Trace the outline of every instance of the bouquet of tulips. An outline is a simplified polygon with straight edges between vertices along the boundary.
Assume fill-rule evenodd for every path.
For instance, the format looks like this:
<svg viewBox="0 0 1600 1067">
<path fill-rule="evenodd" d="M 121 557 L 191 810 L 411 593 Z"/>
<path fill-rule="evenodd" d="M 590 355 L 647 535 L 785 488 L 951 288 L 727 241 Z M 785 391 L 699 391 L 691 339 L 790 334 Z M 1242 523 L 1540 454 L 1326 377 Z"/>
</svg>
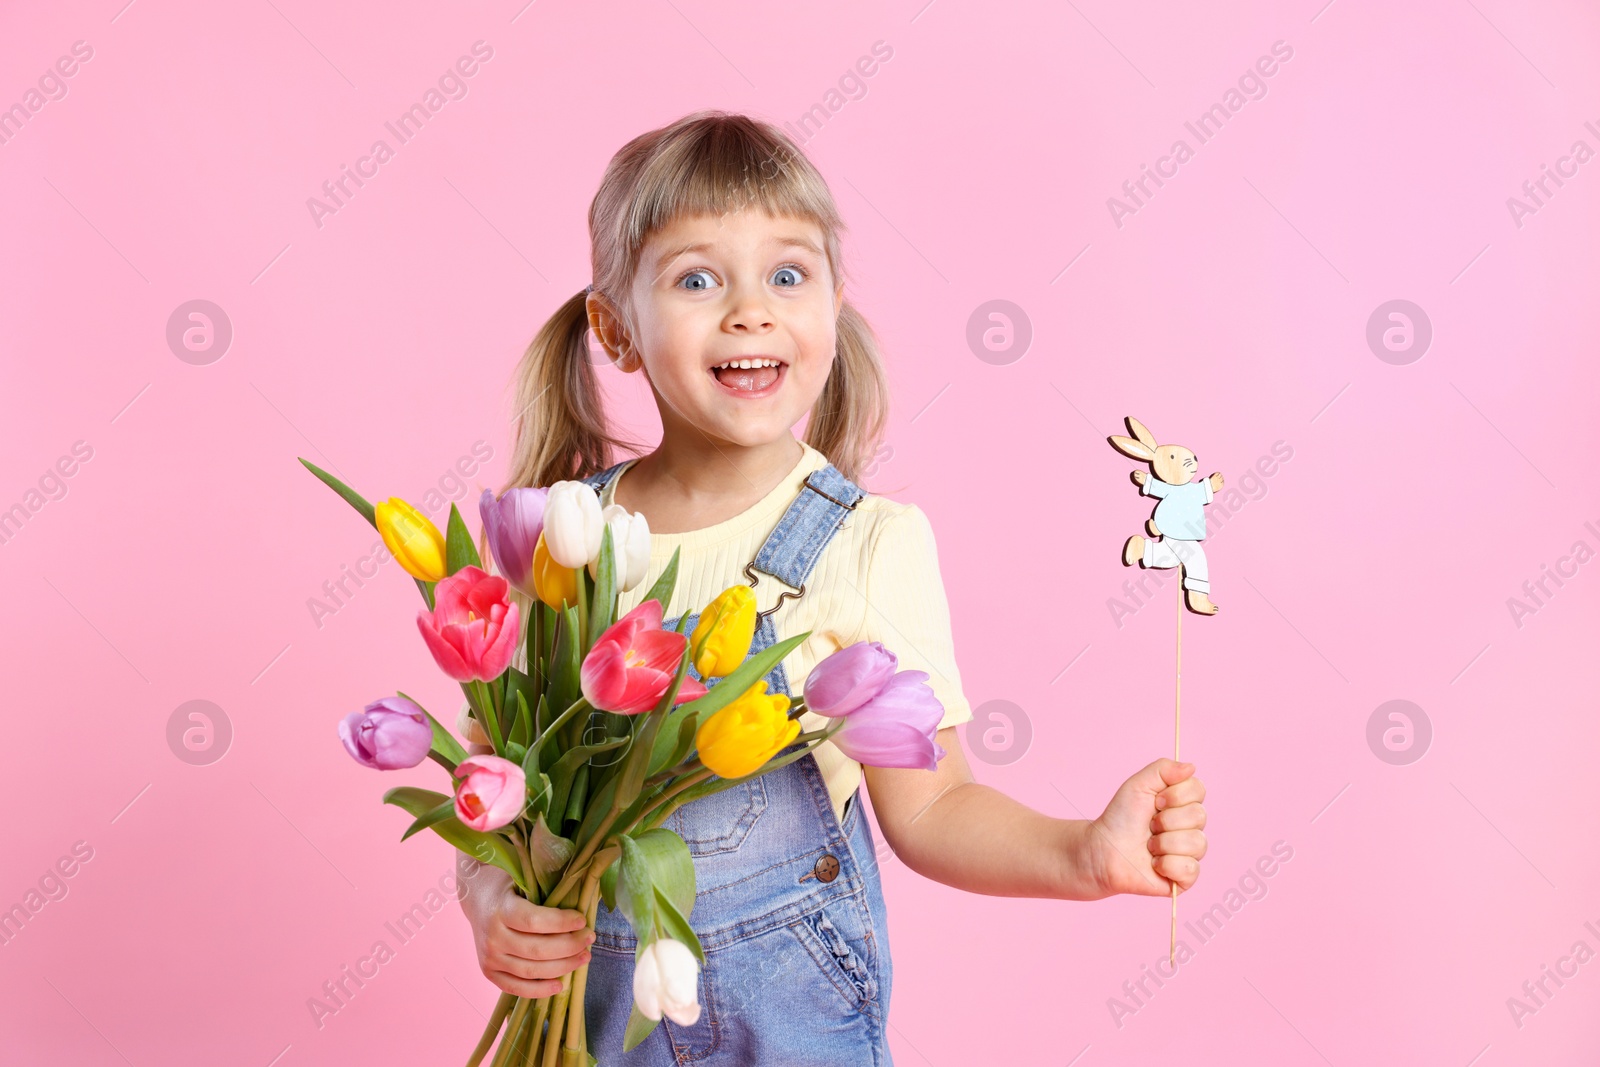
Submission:
<svg viewBox="0 0 1600 1067">
<path fill-rule="evenodd" d="M 407 785 L 389 789 L 382 799 L 414 816 L 401 840 L 428 828 L 458 849 L 508 872 L 520 893 L 535 904 L 580 910 L 592 930 L 599 902 L 622 912 L 637 936 L 632 1009 L 623 1046 L 631 1050 L 666 1016 L 685 1026 L 698 1020 L 697 972 L 705 956 L 689 920 L 696 894 L 692 856 L 682 838 L 661 824 L 681 805 L 786 765 L 828 739 L 863 764 L 933 769 L 945 752 L 934 739 L 943 710 L 921 671 L 897 671 L 897 658 L 877 642 L 858 642 L 827 657 L 810 673 L 801 698 L 767 693 L 765 677 L 810 631 L 749 655 L 758 616 L 750 586 L 733 585 L 705 607 L 691 634 L 662 627 L 677 574 L 677 552 L 637 607 L 617 619 L 618 595 L 640 584 L 651 557 L 645 518 L 613 505 L 602 513 L 595 490 L 579 481 L 481 496 L 482 531 L 498 574 L 490 574 L 454 504 L 444 532 L 399 497 L 375 505 L 303 458 L 301 462 L 376 527 L 388 551 L 417 582 L 427 609 L 418 613 L 418 629 L 440 669 L 461 684 L 467 700 L 457 730 L 494 752 L 470 756 L 452 733 L 403 692 L 376 701 L 338 723 L 347 752 L 365 767 L 393 771 L 433 759 L 453 777 L 449 794 Z M 503 993 L 467 1064 L 477 1067 L 500 1038 L 491 1066 L 590 1067 L 583 1027 L 587 964 L 563 978 L 562 992 L 534 1000 Z M 797 718 L 808 709 L 831 720 L 826 728 L 802 733 Z M 527 620 L 509 593 L 514 587 L 531 599 Z M 519 648 L 526 651 L 526 671 L 511 662 Z M 688 677 L 690 663 L 712 686 Z"/>
</svg>

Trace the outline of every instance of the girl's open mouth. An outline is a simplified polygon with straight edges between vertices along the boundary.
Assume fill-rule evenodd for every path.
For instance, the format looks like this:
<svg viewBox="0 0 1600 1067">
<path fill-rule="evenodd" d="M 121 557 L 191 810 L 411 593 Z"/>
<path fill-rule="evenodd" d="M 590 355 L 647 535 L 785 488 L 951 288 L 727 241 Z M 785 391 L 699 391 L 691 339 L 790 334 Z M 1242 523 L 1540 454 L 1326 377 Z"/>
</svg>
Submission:
<svg viewBox="0 0 1600 1067">
<path fill-rule="evenodd" d="M 768 357 L 753 357 L 734 361 L 709 368 L 709 372 L 720 388 L 730 395 L 746 399 L 754 399 L 769 396 L 778 390 L 786 375 L 787 363 Z"/>
</svg>

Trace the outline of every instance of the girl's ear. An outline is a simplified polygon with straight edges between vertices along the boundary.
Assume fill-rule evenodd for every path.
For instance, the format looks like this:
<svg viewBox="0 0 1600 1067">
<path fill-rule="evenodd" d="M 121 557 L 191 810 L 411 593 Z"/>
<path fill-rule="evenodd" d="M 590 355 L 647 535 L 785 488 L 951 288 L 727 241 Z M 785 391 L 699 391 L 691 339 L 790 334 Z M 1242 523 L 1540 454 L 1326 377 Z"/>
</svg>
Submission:
<svg viewBox="0 0 1600 1067">
<path fill-rule="evenodd" d="M 1107 439 L 1115 449 L 1130 457 L 1145 461 L 1153 461 L 1155 457 L 1155 451 L 1141 442 L 1119 435 L 1112 435 Z"/>
<path fill-rule="evenodd" d="M 607 298 L 598 292 L 591 292 L 587 299 L 586 307 L 590 328 L 618 369 L 626 373 L 638 369 L 639 363 L 628 340 L 620 318 Z"/>
</svg>

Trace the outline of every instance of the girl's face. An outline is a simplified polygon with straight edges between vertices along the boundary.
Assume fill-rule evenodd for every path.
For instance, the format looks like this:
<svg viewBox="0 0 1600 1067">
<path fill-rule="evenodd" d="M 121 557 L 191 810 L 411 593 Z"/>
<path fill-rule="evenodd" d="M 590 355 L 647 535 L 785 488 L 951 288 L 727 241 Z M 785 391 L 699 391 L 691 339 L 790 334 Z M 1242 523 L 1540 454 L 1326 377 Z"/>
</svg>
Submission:
<svg viewBox="0 0 1600 1067">
<path fill-rule="evenodd" d="M 627 372 L 643 367 L 661 408 L 664 436 L 679 433 L 744 447 L 764 445 L 786 435 L 812 407 L 826 383 L 835 354 L 836 326 L 843 285 L 833 280 L 820 226 L 807 220 L 772 216 L 757 207 L 733 213 L 682 218 L 647 238 L 631 293 L 636 333 L 628 339 L 617 365 Z M 736 361 L 755 361 L 749 368 L 739 368 Z"/>
</svg>

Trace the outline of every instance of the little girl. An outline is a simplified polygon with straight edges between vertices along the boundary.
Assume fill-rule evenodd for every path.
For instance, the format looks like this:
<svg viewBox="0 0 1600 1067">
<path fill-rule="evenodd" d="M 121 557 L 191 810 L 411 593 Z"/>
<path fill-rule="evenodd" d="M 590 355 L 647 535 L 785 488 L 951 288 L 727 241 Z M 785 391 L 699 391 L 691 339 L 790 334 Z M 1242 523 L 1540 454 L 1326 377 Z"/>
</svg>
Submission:
<svg viewBox="0 0 1600 1067">
<path fill-rule="evenodd" d="M 631 140 L 611 161 L 589 212 L 594 283 L 565 302 L 539 332 L 518 368 L 518 435 L 508 488 L 582 478 L 608 503 L 645 515 L 653 537 L 650 571 L 619 603 L 619 613 L 634 608 L 674 553 L 681 549 L 675 605 L 704 605 L 733 583 L 752 584 L 762 613 L 752 652 L 807 629 L 812 635 L 767 676 L 769 691 L 795 693 L 819 660 L 854 641 L 881 641 L 906 669 L 922 670 L 946 709 L 936 737 L 945 753 L 936 770 L 868 768 L 864 774 L 879 832 L 901 862 L 924 876 L 978 894 L 1085 900 L 1121 893 L 1161 896 L 1193 886 L 1205 851 L 1203 787 L 1190 765 L 1160 758 L 1128 778 L 1095 821 L 1051 818 L 972 780 L 956 727 L 973 717 L 960 685 L 933 532 L 920 508 L 867 493 L 856 484 L 886 422 L 886 386 L 879 350 L 866 320 L 845 300 L 837 209 L 820 174 L 778 128 L 740 115 L 703 111 Z M 693 853 L 698 894 L 690 917 L 706 954 L 693 1026 L 663 1019 L 637 1048 L 621 1052 L 630 1009 L 634 938 L 623 916 L 601 907 L 591 936 L 579 911 L 540 907 L 516 895 L 506 874 L 483 866 L 462 896 L 484 974 L 503 991 L 530 998 L 556 993 L 563 975 L 587 963 L 586 1024 L 591 1048 L 604 1066 L 891 1064 L 886 1035 L 893 974 L 874 835 L 859 805 L 863 767 L 829 744 L 784 768 L 682 807 L 669 821 Z M 606 421 L 589 333 L 618 371 L 645 375 L 661 413 L 662 442 L 646 455 L 614 463 L 619 441 Z M 806 711 L 800 729 L 817 729 L 828 721 Z M 792 429 L 809 414 L 802 440 Z"/>
</svg>

